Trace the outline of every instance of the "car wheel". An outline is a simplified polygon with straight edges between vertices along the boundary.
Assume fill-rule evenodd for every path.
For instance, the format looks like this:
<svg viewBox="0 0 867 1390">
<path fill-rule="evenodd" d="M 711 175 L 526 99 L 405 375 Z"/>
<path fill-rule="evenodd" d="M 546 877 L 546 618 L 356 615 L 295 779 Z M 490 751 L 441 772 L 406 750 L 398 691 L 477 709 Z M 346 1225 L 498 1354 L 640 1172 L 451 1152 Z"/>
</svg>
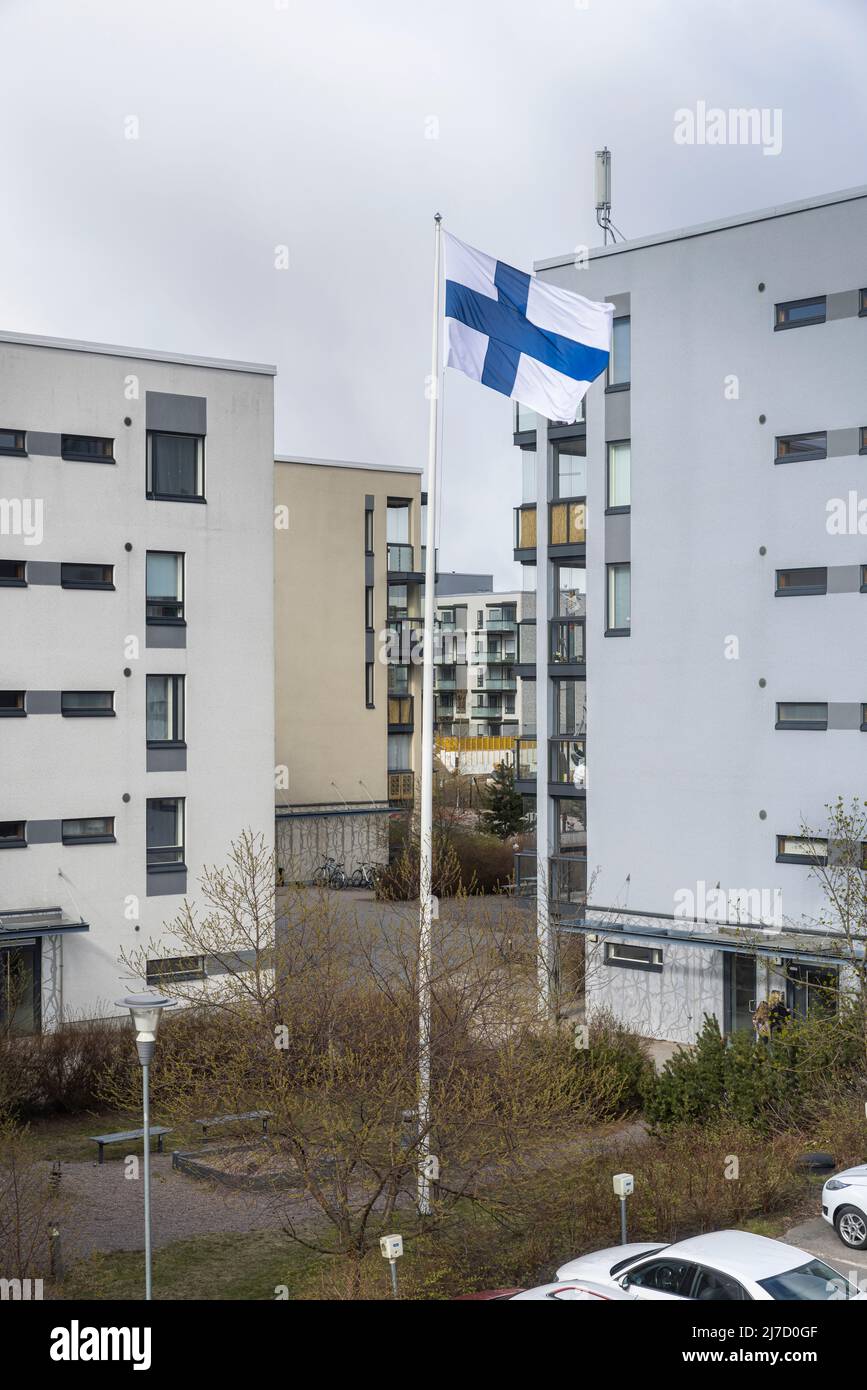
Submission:
<svg viewBox="0 0 867 1390">
<path fill-rule="evenodd" d="M 837 1211 L 834 1220 L 835 1228 L 841 1240 L 846 1246 L 856 1249 L 867 1249 L 867 1215 L 854 1206 L 844 1206 Z"/>
</svg>

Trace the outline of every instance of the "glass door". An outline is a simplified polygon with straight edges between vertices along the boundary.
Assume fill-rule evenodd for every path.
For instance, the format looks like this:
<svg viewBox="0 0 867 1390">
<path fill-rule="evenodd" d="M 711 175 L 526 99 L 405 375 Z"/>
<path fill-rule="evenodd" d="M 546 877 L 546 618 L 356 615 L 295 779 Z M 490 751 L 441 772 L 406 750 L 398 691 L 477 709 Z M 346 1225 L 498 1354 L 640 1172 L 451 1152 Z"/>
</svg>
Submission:
<svg viewBox="0 0 867 1390">
<path fill-rule="evenodd" d="M 0 1030 L 14 1034 L 32 1034 L 40 1031 L 40 949 L 38 943 L 28 943 L 0 949 Z"/>
<path fill-rule="evenodd" d="M 726 1034 L 743 1031 L 753 1031 L 752 1017 L 756 1007 L 756 958 L 750 955 L 735 953 L 727 953 L 724 958 L 724 1005 Z"/>
<path fill-rule="evenodd" d="M 794 964 L 789 967 L 787 983 L 788 1007 L 793 1016 L 804 1019 L 810 1016 L 830 1017 L 836 1014 L 838 1006 L 839 984 L 839 973 L 837 969 L 808 964 Z"/>
</svg>

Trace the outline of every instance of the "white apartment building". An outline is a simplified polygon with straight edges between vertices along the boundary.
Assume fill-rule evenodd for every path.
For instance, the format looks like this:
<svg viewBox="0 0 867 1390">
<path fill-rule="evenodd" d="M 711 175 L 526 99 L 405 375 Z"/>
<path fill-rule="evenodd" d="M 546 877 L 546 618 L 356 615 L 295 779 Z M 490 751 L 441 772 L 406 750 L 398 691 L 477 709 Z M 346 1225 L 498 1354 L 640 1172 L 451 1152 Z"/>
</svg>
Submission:
<svg viewBox="0 0 867 1390">
<path fill-rule="evenodd" d="M 518 411 L 515 438 L 531 467 L 543 449 L 548 469 L 549 522 L 537 554 L 535 492 L 518 511 L 515 558 L 535 565 L 551 632 L 545 692 L 548 746 L 540 757 L 538 794 L 546 798 L 552 898 L 563 924 L 588 942 L 587 1005 L 606 1004 L 645 1035 L 688 1042 L 712 1013 L 727 1032 L 747 1027 L 757 1000 L 779 987 L 795 1012 L 832 1006 L 847 977 L 832 940 L 811 929 L 824 905 L 808 855 L 834 853 L 823 838 L 827 803 L 864 796 L 867 767 L 867 504 L 867 386 L 867 187 L 598 249 L 581 268 L 571 255 L 544 260 L 535 269 L 546 281 L 616 305 L 612 362 L 607 375 L 592 386 L 580 424 L 560 427 Z M 535 794 L 535 738 L 521 742 L 522 790 Z M 848 524 L 828 524 L 843 506 Z M 820 844 L 803 846 L 805 825 Z"/>
<path fill-rule="evenodd" d="M 518 733 L 521 715 L 519 689 L 515 668 L 518 660 L 518 633 L 525 595 L 515 592 L 474 591 L 465 593 L 437 593 L 434 659 L 435 729 L 441 735 L 456 737 L 514 737 Z"/>
<path fill-rule="evenodd" d="M 50 1027 L 61 1018 L 115 1013 L 114 1001 L 134 985 L 119 957 L 169 935 L 164 925 L 178 913 L 185 894 L 195 901 L 202 867 L 225 862 L 230 844 L 245 827 L 273 839 L 274 697 L 273 624 L 273 367 L 2 333 L 0 337 L 0 1007 L 23 1032 Z M 176 968 L 205 977 L 214 963 L 187 957 Z"/>
</svg>

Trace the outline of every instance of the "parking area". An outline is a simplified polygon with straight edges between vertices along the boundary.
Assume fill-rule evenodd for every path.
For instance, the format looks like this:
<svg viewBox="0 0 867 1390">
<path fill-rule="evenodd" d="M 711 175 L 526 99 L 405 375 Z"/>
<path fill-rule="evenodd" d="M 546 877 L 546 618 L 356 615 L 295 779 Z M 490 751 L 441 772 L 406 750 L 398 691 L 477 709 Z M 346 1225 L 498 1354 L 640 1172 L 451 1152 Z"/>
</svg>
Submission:
<svg viewBox="0 0 867 1390">
<path fill-rule="evenodd" d="M 796 1225 L 782 1235 L 782 1239 L 805 1250 L 826 1262 L 857 1283 L 862 1290 L 867 1291 L 867 1250 L 851 1250 L 842 1243 L 833 1228 L 820 1217 Z"/>
</svg>

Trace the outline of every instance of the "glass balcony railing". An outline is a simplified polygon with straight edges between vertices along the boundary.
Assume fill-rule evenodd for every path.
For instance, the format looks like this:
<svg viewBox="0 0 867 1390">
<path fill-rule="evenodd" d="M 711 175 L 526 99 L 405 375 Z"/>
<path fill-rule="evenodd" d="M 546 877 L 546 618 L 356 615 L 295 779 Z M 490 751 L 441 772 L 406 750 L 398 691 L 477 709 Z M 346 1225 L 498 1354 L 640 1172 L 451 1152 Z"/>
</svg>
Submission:
<svg viewBox="0 0 867 1390">
<path fill-rule="evenodd" d="M 414 549 L 412 545 L 400 543 L 389 542 L 387 546 L 387 566 L 389 572 L 410 573 L 414 571 Z"/>
<path fill-rule="evenodd" d="M 537 544 L 536 523 L 536 505 L 525 505 L 515 509 L 515 531 L 514 548 L 519 549 L 535 549 Z"/>
<path fill-rule="evenodd" d="M 585 903 L 587 894 L 587 861 L 586 857 L 556 855 L 550 859 L 551 897 L 553 902 L 560 905 Z"/>
<path fill-rule="evenodd" d="M 553 619 L 550 625 L 550 660 L 555 664 L 581 665 L 585 663 L 585 620 Z"/>
<path fill-rule="evenodd" d="M 535 780 L 537 772 L 537 742 L 535 738 L 522 738 L 516 739 L 516 779 L 522 781 Z"/>
<path fill-rule="evenodd" d="M 584 739 L 551 739 L 549 746 L 549 781 L 554 784 L 571 787 L 582 792 L 586 786 L 586 748 Z"/>
<path fill-rule="evenodd" d="M 472 703 L 472 717 L 476 718 L 501 719 L 503 714 L 503 708 L 499 701 L 492 702 L 481 696 Z"/>
<path fill-rule="evenodd" d="M 517 622 L 517 616 L 515 607 L 507 607 L 500 609 L 490 608 L 486 614 L 485 623 L 486 630 L 497 631 L 509 630 L 515 627 Z"/>
<path fill-rule="evenodd" d="M 504 672 L 501 674 L 495 674 L 490 672 L 486 675 L 485 682 L 485 688 L 490 690 L 503 691 L 517 691 L 517 679 L 512 672 Z"/>
<path fill-rule="evenodd" d="M 519 433 L 537 430 L 537 413 L 515 401 L 514 408 L 514 432 Z M 583 422 L 585 418 L 585 410 L 586 398 L 579 403 L 577 415 L 577 423 Z M 548 423 L 553 427 L 564 426 L 575 422 L 552 420 Z"/>
<path fill-rule="evenodd" d="M 484 662 L 489 666 L 496 666 L 513 663 L 517 660 L 517 649 L 511 647 L 506 650 L 501 649 L 491 650 L 489 649 L 482 654 Z"/>
<path fill-rule="evenodd" d="M 388 699 L 388 721 L 389 727 L 412 727 L 414 722 L 414 698 L 410 695 L 396 696 L 390 695 Z"/>
<path fill-rule="evenodd" d="M 551 545 L 578 544 L 586 544 L 586 520 L 587 514 L 586 503 L 582 501 L 554 502 L 550 507 L 550 520 L 549 541 Z"/>
<path fill-rule="evenodd" d="M 438 691 L 454 691 L 458 688 L 456 675 L 452 672 L 451 674 L 445 674 L 442 668 L 435 668 L 435 689 Z"/>
</svg>

